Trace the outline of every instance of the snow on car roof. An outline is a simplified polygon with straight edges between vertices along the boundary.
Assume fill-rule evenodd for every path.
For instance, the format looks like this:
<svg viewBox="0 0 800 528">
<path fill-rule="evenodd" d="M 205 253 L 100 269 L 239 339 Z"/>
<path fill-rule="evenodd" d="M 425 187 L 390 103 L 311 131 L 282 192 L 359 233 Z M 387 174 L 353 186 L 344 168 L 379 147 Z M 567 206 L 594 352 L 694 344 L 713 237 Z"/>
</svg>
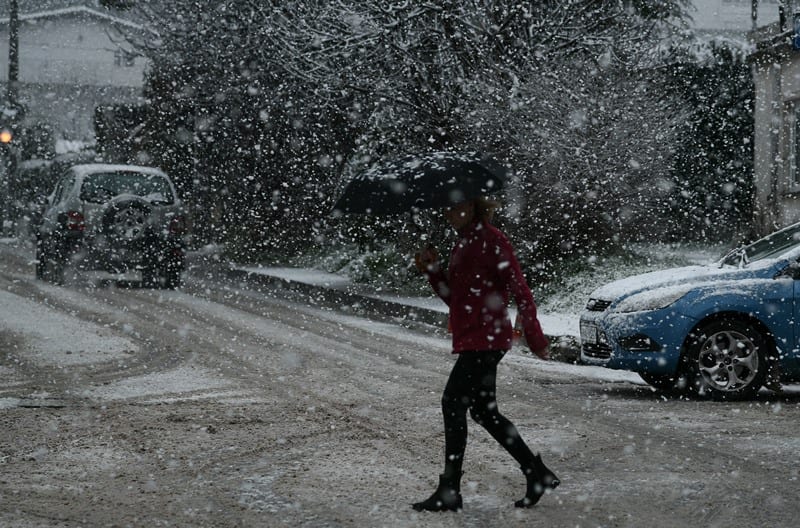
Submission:
<svg viewBox="0 0 800 528">
<path fill-rule="evenodd" d="M 132 172 L 138 172 L 142 173 L 164 175 L 164 172 L 158 168 L 144 166 L 121 164 L 88 163 L 90 164 L 82 164 L 74 165 L 72 168 L 77 174 L 82 175 L 106 172 L 119 172 L 123 171 Z"/>
</svg>

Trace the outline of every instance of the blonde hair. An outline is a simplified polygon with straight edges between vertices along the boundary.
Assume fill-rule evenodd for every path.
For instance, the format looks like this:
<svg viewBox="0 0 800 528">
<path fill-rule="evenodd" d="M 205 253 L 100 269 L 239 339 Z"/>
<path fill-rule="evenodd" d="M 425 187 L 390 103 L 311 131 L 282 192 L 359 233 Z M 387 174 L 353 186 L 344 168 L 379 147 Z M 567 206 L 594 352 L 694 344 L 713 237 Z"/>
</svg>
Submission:
<svg viewBox="0 0 800 528">
<path fill-rule="evenodd" d="M 482 221 L 491 221 L 495 212 L 501 205 L 500 201 L 493 200 L 486 197 L 479 197 L 474 199 L 475 213 L 475 217 Z"/>
</svg>

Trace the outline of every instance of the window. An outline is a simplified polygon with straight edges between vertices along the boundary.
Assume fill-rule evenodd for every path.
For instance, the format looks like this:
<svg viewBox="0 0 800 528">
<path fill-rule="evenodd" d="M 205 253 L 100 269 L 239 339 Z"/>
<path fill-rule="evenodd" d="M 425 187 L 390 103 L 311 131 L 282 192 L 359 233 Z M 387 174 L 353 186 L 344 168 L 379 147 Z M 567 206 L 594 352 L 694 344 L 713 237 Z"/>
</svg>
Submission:
<svg viewBox="0 0 800 528">
<path fill-rule="evenodd" d="M 135 59 L 136 55 L 133 53 L 122 49 L 118 49 L 114 51 L 114 62 L 115 66 L 120 67 L 131 67 L 135 65 Z"/>
<path fill-rule="evenodd" d="M 174 199 L 172 190 L 168 181 L 165 177 L 155 174 L 146 174 L 129 171 L 92 173 L 86 176 L 83 182 L 80 194 L 81 200 L 93 203 L 104 203 L 116 196 L 123 194 L 131 194 L 145 198 L 153 204 L 174 204 Z"/>
</svg>

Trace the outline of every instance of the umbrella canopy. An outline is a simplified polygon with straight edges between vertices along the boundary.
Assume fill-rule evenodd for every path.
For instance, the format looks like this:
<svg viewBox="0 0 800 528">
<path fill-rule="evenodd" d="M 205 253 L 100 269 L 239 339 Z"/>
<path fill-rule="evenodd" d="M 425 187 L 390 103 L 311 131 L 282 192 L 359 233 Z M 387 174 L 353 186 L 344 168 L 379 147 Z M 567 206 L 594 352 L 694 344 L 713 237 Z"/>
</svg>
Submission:
<svg viewBox="0 0 800 528">
<path fill-rule="evenodd" d="M 387 215 L 422 209 L 445 207 L 497 191 L 503 188 L 506 175 L 506 168 L 493 159 L 474 153 L 435 152 L 426 154 L 408 156 L 400 159 L 380 164 L 356 176 L 347 186 L 333 208 L 333 214 L 356 213 Z"/>
</svg>

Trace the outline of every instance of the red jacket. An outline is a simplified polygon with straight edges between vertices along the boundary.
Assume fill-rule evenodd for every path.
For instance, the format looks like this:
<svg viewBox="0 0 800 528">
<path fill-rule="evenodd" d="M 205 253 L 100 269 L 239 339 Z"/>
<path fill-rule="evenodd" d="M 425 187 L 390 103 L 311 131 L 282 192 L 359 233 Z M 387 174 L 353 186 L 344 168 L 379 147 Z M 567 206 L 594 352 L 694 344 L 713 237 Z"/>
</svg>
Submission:
<svg viewBox="0 0 800 528">
<path fill-rule="evenodd" d="M 535 302 L 523 275 L 510 243 L 504 234 L 487 222 L 476 222 L 465 228 L 459 233 L 460 239 L 451 252 L 448 272 L 434 270 L 425 274 L 436 292 L 450 307 L 450 325 L 453 335 L 453 353 L 471 350 L 507 350 L 511 348 L 513 331 L 507 308 L 509 299 L 512 295 L 516 302 L 526 339 L 532 351 L 544 349 L 548 344 L 538 320 Z"/>
</svg>

